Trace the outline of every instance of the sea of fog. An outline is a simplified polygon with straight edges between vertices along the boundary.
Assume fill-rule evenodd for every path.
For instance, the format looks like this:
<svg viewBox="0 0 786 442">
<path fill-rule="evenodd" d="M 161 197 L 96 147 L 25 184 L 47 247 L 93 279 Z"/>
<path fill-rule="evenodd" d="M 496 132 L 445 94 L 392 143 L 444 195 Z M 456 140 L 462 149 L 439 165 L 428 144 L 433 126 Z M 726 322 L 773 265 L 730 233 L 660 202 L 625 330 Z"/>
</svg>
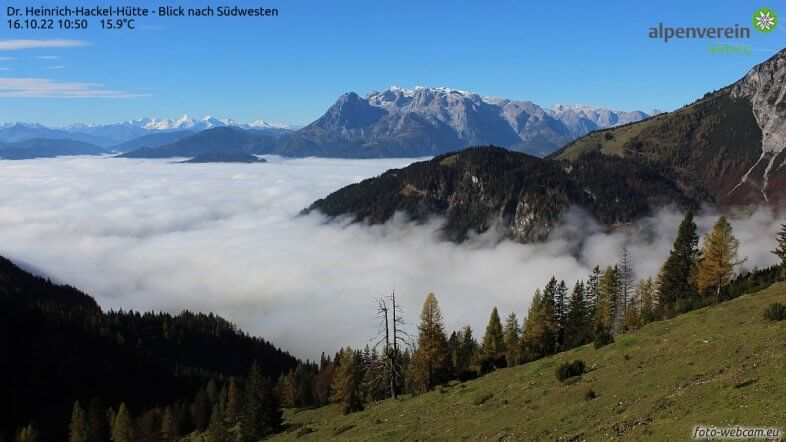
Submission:
<svg viewBox="0 0 786 442">
<path fill-rule="evenodd" d="M 300 357 L 316 358 L 322 350 L 332 353 L 345 345 L 363 346 L 374 336 L 374 298 L 390 292 L 394 286 L 413 330 L 426 293 L 436 293 L 449 331 L 469 323 L 480 337 L 492 307 L 497 306 L 503 316 L 515 311 L 520 318 L 526 313 L 533 291 L 552 275 L 571 282 L 585 277 L 591 266 L 612 264 L 625 243 L 633 255 L 637 277 L 654 276 L 668 251 L 682 214 L 668 208 L 624 231 L 605 232 L 580 210 L 570 212 L 565 225 L 543 244 L 520 245 L 485 234 L 459 246 L 439 239 L 440 220 L 412 226 L 397 218 L 384 225 L 374 227 L 330 221 L 319 215 L 297 216 L 309 203 L 343 186 L 412 163 L 413 159 L 344 160 L 334 159 L 284 159 L 270 156 L 266 164 L 179 164 L 169 160 L 145 160 L 96 157 L 67 157 L 20 161 L 0 161 L 0 253 L 28 269 L 78 287 L 95 296 L 104 309 L 162 310 L 175 313 L 184 309 L 219 313 L 250 333 L 264 337 Z M 748 267 L 773 265 L 772 242 L 781 219 L 768 209 L 734 215 L 732 222 Z M 709 230 L 717 215 L 705 210 L 697 219 L 701 231 Z"/>
</svg>

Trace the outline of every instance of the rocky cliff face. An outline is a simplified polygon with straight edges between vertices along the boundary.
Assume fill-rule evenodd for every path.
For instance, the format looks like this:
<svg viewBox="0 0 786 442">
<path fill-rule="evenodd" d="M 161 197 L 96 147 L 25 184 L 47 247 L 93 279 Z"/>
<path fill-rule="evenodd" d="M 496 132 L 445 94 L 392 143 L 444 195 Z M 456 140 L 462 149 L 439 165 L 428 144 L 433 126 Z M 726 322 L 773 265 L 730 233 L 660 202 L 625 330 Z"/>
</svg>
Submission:
<svg viewBox="0 0 786 442">
<path fill-rule="evenodd" d="M 786 94 L 786 51 L 782 51 L 765 62 L 755 67 L 739 81 L 732 86 L 731 92 L 733 97 L 747 99 L 751 102 L 756 119 L 762 132 L 762 147 L 764 151 L 777 153 L 782 151 L 786 145 Z"/>
<path fill-rule="evenodd" d="M 740 180 L 737 189 L 757 188 L 765 202 L 777 205 L 786 205 L 786 124 L 786 51 L 782 51 L 765 62 L 755 67 L 743 78 L 731 87 L 731 96 L 749 100 L 752 105 L 753 112 L 762 134 L 761 144 L 762 148 L 761 156 Z"/>
</svg>

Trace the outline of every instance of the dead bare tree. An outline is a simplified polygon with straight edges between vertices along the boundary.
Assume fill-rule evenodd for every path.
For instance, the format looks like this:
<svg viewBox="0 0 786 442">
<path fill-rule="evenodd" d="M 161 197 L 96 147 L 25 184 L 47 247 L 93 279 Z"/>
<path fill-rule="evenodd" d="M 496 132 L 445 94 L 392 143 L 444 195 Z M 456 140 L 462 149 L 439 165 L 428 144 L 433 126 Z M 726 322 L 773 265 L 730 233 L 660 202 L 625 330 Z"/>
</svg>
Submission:
<svg viewBox="0 0 786 442">
<path fill-rule="evenodd" d="M 627 313 L 628 302 L 631 297 L 634 290 L 634 271 L 631 256 L 627 245 L 624 245 L 621 252 L 619 266 L 618 264 L 620 282 L 619 291 L 615 308 L 614 333 L 620 333 L 624 332 L 625 326 L 625 317 Z"/>
<path fill-rule="evenodd" d="M 375 383 L 380 381 L 383 374 L 389 379 L 390 398 L 397 401 L 397 382 L 403 378 L 403 367 L 401 361 L 401 347 L 414 348 L 413 338 L 404 330 L 406 323 L 403 318 L 403 308 L 397 304 L 395 289 L 390 294 L 376 299 L 377 304 L 376 313 L 377 324 L 376 322 L 377 335 L 374 339 L 373 348 L 379 351 L 379 347 L 382 347 L 382 361 L 385 367 L 384 373 L 377 376 L 371 381 Z"/>
</svg>

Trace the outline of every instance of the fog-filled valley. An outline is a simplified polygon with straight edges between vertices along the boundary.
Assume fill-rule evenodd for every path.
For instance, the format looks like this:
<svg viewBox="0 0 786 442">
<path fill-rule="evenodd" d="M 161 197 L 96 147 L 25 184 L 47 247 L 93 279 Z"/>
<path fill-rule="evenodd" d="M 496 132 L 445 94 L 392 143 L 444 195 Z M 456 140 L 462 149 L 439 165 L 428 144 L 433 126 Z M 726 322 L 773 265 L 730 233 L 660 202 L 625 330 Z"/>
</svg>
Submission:
<svg viewBox="0 0 786 442">
<path fill-rule="evenodd" d="M 299 357 L 316 359 L 321 351 L 332 352 L 345 345 L 362 346 L 373 336 L 374 298 L 395 289 L 406 311 L 405 316 L 413 330 L 422 300 L 429 291 L 438 295 L 448 330 L 467 324 L 481 331 L 493 306 L 523 316 L 535 289 L 553 275 L 570 283 L 585 278 L 593 266 L 614 264 L 624 244 L 630 249 L 637 278 L 655 276 L 671 246 L 682 214 L 675 208 L 664 208 L 631 226 L 607 232 L 580 210 L 570 210 L 563 225 L 546 242 L 522 245 L 504 239 L 492 230 L 458 245 L 441 239 L 439 218 L 415 226 L 398 217 L 383 225 L 369 226 L 328 219 L 318 214 L 299 215 L 301 209 L 340 187 L 411 163 L 414 159 L 350 160 L 310 158 L 291 159 L 269 156 L 266 164 L 180 164 L 167 160 L 145 160 L 98 157 L 77 157 L 4 162 L 0 174 L 0 253 L 32 271 L 76 286 L 95 296 L 103 308 L 178 312 L 184 309 L 221 314 L 251 334 L 263 336 Z M 748 269 L 777 263 L 770 251 L 782 218 L 766 207 L 756 211 L 738 212 L 730 218 Z M 710 208 L 704 208 L 696 218 L 700 233 L 708 231 L 718 215 Z"/>
</svg>

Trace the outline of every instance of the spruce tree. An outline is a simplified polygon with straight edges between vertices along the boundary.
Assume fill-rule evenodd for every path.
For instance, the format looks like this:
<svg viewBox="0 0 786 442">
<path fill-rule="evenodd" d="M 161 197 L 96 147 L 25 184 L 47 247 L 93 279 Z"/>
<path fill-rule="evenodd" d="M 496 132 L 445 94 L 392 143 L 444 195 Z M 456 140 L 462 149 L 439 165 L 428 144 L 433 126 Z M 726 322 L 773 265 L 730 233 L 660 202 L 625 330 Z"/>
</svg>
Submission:
<svg viewBox="0 0 786 442">
<path fill-rule="evenodd" d="M 423 387 L 428 390 L 447 380 L 449 363 L 447 339 L 442 321 L 442 316 L 436 298 L 433 293 L 429 293 L 424 302 L 420 317 L 421 321 L 418 327 L 419 334 L 418 341 L 418 347 L 413 357 L 416 378 Z"/>
<path fill-rule="evenodd" d="M 702 257 L 699 264 L 698 275 L 698 286 L 700 294 L 704 296 L 714 295 L 719 300 L 722 287 L 729 283 L 733 275 L 733 267 L 738 264 L 737 259 L 737 253 L 739 242 L 734 236 L 731 226 L 725 217 L 721 216 L 715 224 L 712 231 L 703 238 Z"/>
<path fill-rule="evenodd" d="M 69 426 L 69 442 L 88 442 L 92 440 L 90 433 L 87 417 L 84 410 L 83 410 L 78 401 L 76 401 L 73 407 L 71 420 Z"/>
<path fill-rule="evenodd" d="M 592 340 L 592 321 L 586 300 L 586 288 L 583 282 L 577 282 L 572 291 L 566 314 L 565 343 L 565 348 L 567 349 L 586 344 Z"/>
<path fill-rule="evenodd" d="M 520 347 L 519 343 L 521 334 L 521 328 L 515 313 L 511 313 L 506 320 L 503 332 L 504 336 L 505 350 L 506 350 L 505 355 L 507 366 L 510 367 L 517 365 L 521 363 L 520 351 Z"/>
<path fill-rule="evenodd" d="M 568 289 L 564 280 L 561 280 L 557 286 L 555 297 L 555 302 L 554 306 L 555 314 L 555 321 L 557 325 L 557 333 L 555 346 L 558 351 L 564 347 L 565 337 L 566 318 L 568 297 Z"/>
<path fill-rule="evenodd" d="M 550 303 L 554 309 L 556 319 L 556 302 L 558 287 L 558 281 L 553 275 L 544 287 L 542 294 L 542 299 L 546 302 Z"/>
<path fill-rule="evenodd" d="M 489 371 L 498 368 L 504 368 L 506 364 L 506 354 L 505 339 L 501 322 L 497 308 L 493 307 L 483 339 L 481 349 L 481 356 L 483 361 L 484 371 Z"/>
<path fill-rule="evenodd" d="M 587 283 L 585 286 L 585 298 L 588 310 L 588 314 L 590 318 L 595 318 L 595 306 L 600 296 L 600 282 L 602 275 L 599 266 L 596 265 L 593 269 L 591 274 L 588 277 Z"/>
<path fill-rule="evenodd" d="M 786 280 L 786 224 L 783 224 L 781 229 L 777 236 L 777 248 L 773 252 L 781 261 L 781 278 Z"/>
<path fill-rule="evenodd" d="M 314 405 L 313 390 L 313 373 L 308 363 L 304 364 L 300 363 L 296 368 L 294 374 L 296 393 L 296 402 L 298 407 L 305 407 Z M 374 350 L 371 355 L 371 361 L 376 360 L 377 358 Z"/>
<path fill-rule="evenodd" d="M 281 427 L 281 414 L 280 405 L 271 383 L 263 373 L 259 364 L 256 360 L 252 365 L 247 375 L 240 422 L 240 436 L 243 441 L 255 441 L 274 433 Z"/>
<path fill-rule="evenodd" d="M 235 378 L 231 377 L 229 380 L 229 385 L 227 395 L 227 400 L 225 410 L 225 418 L 231 423 L 237 422 L 241 404 L 241 393 L 239 389 Z"/>
<path fill-rule="evenodd" d="M 660 314 L 666 317 L 689 310 L 698 304 L 698 289 L 695 278 L 699 255 L 697 227 L 694 221 L 693 210 L 689 209 L 679 226 L 677 236 L 668 257 L 664 263 L 660 274 L 658 292 Z"/>
<path fill-rule="evenodd" d="M 129 411 L 125 403 L 121 403 L 112 425 L 112 442 L 133 442 L 135 436 L 133 420 Z"/>
<path fill-rule="evenodd" d="M 471 327 L 467 325 L 462 330 L 455 334 L 456 338 L 455 350 L 452 356 L 452 363 L 454 370 L 455 377 L 462 380 L 468 379 L 474 376 L 472 365 L 475 355 L 478 351 L 478 344 L 474 338 Z"/>
</svg>

